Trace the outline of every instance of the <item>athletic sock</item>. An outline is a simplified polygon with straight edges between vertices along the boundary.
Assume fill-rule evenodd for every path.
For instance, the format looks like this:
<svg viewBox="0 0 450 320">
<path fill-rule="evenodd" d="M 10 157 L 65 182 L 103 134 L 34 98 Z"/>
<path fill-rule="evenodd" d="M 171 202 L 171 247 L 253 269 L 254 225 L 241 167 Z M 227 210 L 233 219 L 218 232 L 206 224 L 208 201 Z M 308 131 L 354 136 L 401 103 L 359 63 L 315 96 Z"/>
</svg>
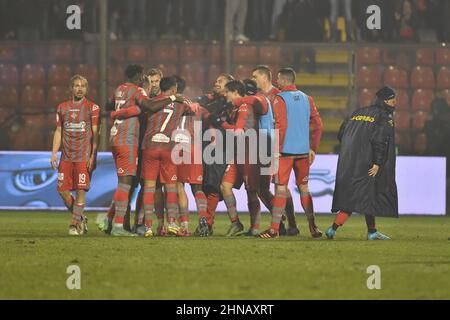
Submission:
<svg viewBox="0 0 450 320">
<path fill-rule="evenodd" d="M 167 186 L 165 187 L 166 195 L 166 203 L 168 214 L 168 222 L 170 223 L 174 223 L 176 222 L 179 211 L 178 200 L 178 195 L 176 186 Z"/>
<path fill-rule="evenodd" d="M 214 222 L 214 218 L 217 207 L 220 200 L 220 195 L 217 193 L 209 193 L 207 196 L 207 213 L 206 218 L 209 225 L 212 225 Z"/>
<path fill-rule="evenodd" d="M 83 220 L 84 204 L 82 203 L 75 203 L 73 206 L 72 214 L 72 218 L 71 225 L 78 226 L 81 222 Z"/>
<path fill-rule="evenodd" d="M 115 213 L 115 206 L 114 199 L 111 203 L 111 204 L 107 212 L 107 215 L 106 216 L 109 221 L 112 221 L 114 217 Z"/>
<path fill-rule="evenodd" d="M 287 218 L 289 227 L 297 227 L 296 221 L 294 208 L 293 199 L 290 192 L 287 192 L 286 195 L 286 203 L 284 212 Z"/>
<path fill-rule="evenodd" d="M 301 204 L 303 208 L 308 221 L 310 225 L 314 225 L 315 223 L 315 217 L 314 213 L 313 202 L 311 194 L 308 192 L 304 193 L 300 193 Z"/>
<path fill-rule="evenodd" d="M 277 192 L 275 194 L 272 212 L 272 219 L 271 228 L 278 232 L 281 219 L 286 206 L 286 200 L 287 194 L 285 191 Z"/>
<path fill-rule="evenodd" d="M 179 220 L 180 225 L 183 225 L 183 223 L 188 223 L 189 219 L 189 208 L 187 207 L 181 207 L 180 205 L 179 210 L 179 217 L 178 222 Z"/>
<path fill-rule="evenodd" d="M 155 187 L 144 187 L 143 204 L 145 225 L 150 228 L 152 227 L 152 215 L 154 211 L 154 205 Z"/>
<path fill-rule="evenodd" d="M 128 205 L 129 193 L 131 186 L 126 184 L 120 183 L 119 183 L 115 193 L 114 195 L 115 213 L 114 223 L 117 224 L 123 225 L 124 221 L 124 217 L 126 213 Z"/>
<path fill-rule="evenodd" d="M 63 201 L 68 210 L 71 212 L 73 211 L 73 208 L 75 200 L 72 194 L 69 193 L 68 195 L 63 197 Z"/>
<path fill-rule="evenodd" d="M 270 212 L 272 211 L 274 196 L 270 191 L 271 190 L 267 190 L 260 193 L 259 196 L 260 199 L 264 205 L 269 211 Z"/>
<path fill-rule="evenodd" d="M 350 215 L 351 214 L 343 211 L 339 211 L 336 216 L 335 220 L 332 226 L 333 230 L 335 230 L 336 231 L 338 227 L 341 227 L 346 221 L 349 217 Z"/>
<path fill-rule="evenodd" d="M 260 228 L 261 212 L 261 209 L 259 200 L 257 200 L 248 203 L 248 207 L 250 215 L 250 219 L 251 227 L 252 229 L 257 230 Z"/>
<path fill-rule="evenodd" d="M 366 213 L 365 217 L 366 223 L 368 230 L 369 233 L 372 233 L 377 232 L 375 221 L 375 217 L 372 215 L 367 215 Z"/>
<path fill-rule="evenodd" d="M 227 208 L 228 214 L 231 222 L 235 222 L 235 221 L 239 220 L 236 207 L 236 200 L 234 195 L 232 193 L 231 195 L 225 196 L 224 197 L 224 201 Z"/>
<path fill-rule="evenodd" d="M 200 191 L 196 191 L 194 195 L 199 218 L 201 217 L 205 217 L 208 221 L 207 206 L 207 200 L 206 196 L 202 190 L 198 190 Z"/>
<path fill-rule="evenodd" d="M 159 225 L 164 225 L 165 207 L 164 195 L 161 188 L 157 189 L 155 189 L 154 196 L 154 208 L 158 222 Z"/>
</svg>

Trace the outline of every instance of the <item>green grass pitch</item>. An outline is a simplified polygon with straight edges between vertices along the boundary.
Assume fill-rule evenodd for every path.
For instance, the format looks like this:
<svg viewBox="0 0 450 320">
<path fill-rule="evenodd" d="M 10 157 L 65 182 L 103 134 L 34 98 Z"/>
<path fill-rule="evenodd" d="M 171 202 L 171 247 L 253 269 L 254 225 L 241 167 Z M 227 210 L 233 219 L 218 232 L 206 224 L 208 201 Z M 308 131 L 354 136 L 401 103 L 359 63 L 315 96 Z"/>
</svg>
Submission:
<svg viewBox="0 0 450 320">
<path fill-rule="evenodd" d="M 90 227 L 88 236 L 74 238 L 67 235 L 69 217 L 68 213 L 26 212 L 0 212 L 0 299 L 232 299 L 450 299 L 450 219 L 446 217 L 402 217 L 398 219 L 377 219 L 377 225 L 381 231 L 392 237 L 392 241 L 367 241 L 364 218 L 356 215 L 350 218 L 344 228 L 340 229 L 335 240 L 310 239 L 304 216 L 298 216 L 301 232 L 300 237 L 284 237 L 277 239 L 227 238 L 223 236 L 228 226 L 228 218 L 222 214 L 217 217 L 214 238 L 115 238 L 103 235 L 95 228 L 96 213 L 89 213 Z M 81 290 L 66 289 L 67 267 L 75 263 L 81 268 Z M 381 270 L 381 290 L 367 289 L 368 265 L 378 265 Z M 332 216 L 318 216 L 318 225 L 324 231 L 332 221 Z M 263 226 L 268 225 L 269 217 L 263 213 Z M 242 215 L 241 220 L 248 226 L 248 215 Z"/>
</svg>

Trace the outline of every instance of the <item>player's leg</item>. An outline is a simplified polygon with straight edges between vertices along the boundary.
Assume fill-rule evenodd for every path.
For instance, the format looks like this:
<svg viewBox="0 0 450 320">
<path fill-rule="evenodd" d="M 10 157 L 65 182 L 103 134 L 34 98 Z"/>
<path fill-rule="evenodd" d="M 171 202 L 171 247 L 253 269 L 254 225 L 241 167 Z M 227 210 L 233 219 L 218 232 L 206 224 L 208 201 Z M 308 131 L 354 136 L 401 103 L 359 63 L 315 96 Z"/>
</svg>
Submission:
<svg viewBox="0 0 450 320">
<path fill-rule="evenodd" d="M 368 231 L 368 235 L 367 239 L 370 240 L 388 240 L 391 238 L 386 235 L 383 234 L 376 229 L 375 217 L 374 215 L 366 214 L 365 219 Z"/>
<path fill-rule="evenodd" d="M 315 222 L 315 218 L 313 206 L 313 200 L 308 188 L 309 174 L 309 168 L 310 166 L 308 157 L 294 160 L 294 170 L 296 179 L 296 183 L 300 193 L 300 201 L 308 221 L 309 226 L 309 230 L 313 238 L 318 238 L 322 236 L 322 232 L 318 229 Z"/>
<path fill-rule="evenodd" d="M 76 190 L 76 195 L 75 202 L 73 207 L 72 224 L 74 224 L 74 220 L 76 220 L 78 225 L 80 226 L 80 233 L 82 234 L 86 234 L 88 230 L 87 227 L 87 218 L 84 214 L 84 212 L 86 201 L 86 190 Z"/>
<path fill-rule="evenodd" d="M 236 203 L 236 199 L 234 195 L 232 190 L 233 186 L 238 178 L 238 170 L 236 164 L 230 164 L 227 169 L 223 177 L 222 182 L 220 187 L 227 210 L 231 224 L 227 232 L 226 236 L 236 236 L 242 234 L 244 227 L 240 221 L 237 211 Z"/>
<path fill-rule="evenodd" d="M 165 214 L 165 207 L 166 207 L 164 198 L 163 185 L 159 180 L 158 176 L 155 188 L 155 211 L 158 223 L 157 230 L 157 235 L 160 236 L 165 236 L 166 234 L 166 229 L 164 220 Z"/>
<path fill-rule="evenodd" d="M 177 167 L 173 162 L 171 156 L 171 150 L 161 150 L 161 157 L 160 180 L 164 184 L 165 194 L 165 201 L 167 209 L 168 218 L 168 222 L 167 233 L 174 235 L 179 235 L 180 231 L 180 228 L 177 223 L 177 219 L 179 212 L 178 198 L 177 185 Z"/>
<path fill-rule="evenodd" d="M 57 191 L 72 216 L 73 214 L 73 207 L 75 200 L 71 192 L 73 188 L 73 163 L 61 160 L 58 168 L 58 174 Z M 69 234 L 77 235 L 78 233 L 76 226 L 75 225 L 73 229 L 71 223 L 69 226 Z"/>
<path fill-rule="evenodd" d="M 196 231 L 196 235 L 204 237 L 204 236 L 208 236 L 212 235 L 212 228 L 209 224 L 206 218 L 207 214 L 207 199 L 205 194 L 203 191 L 201 182 L 197 184 L 191 184 L 191 190 L 194 196 L 198 213 L 198 217 L 199 225 Z"/>
<path fill-rule="evenodd" d="M 87 168 L 87 162 L 75 162 L 72 167 L 73 177 L 73 187 L 76 191 L 76 196 L 75 201 L 73 205 L 72 217 L 72 221 L 71 225 L 76 225 L 78 229 L 78 233 L 81 235 L 87 233 L 87 217 L 84 216 L 84 211 L 86 200 L 86 193 L 90 187 L 90 174 Z"/>
<path fill-rule="evenodd" d="M 253 164 L 247 164 L 237 167 L 242 170 L 243 170 L 242 174 L 247 194 L 248 206 L 249 213 L 250 217 L 250 227 L 245 235 L 252 236 L 257 236 L 259 233 L 261 217 L 261 208 L 259 199 L 258 194 L 260 187 L 260 176 L 259 174 L 260 170 L 259 165 Z"/>
<path fill-rule="evenodd" d="M 328 239 L 333 239 L 338 228 L 343 226 L 346 221 L 347 221 L 351 214 L 351 212 L 339 211 L 336 216 L 333 224 L 327 229 L 325 233 Z"/>
<path fill-rule="evenodd" d="M 178 203 L 179 205 L 179 215 L 178 222 L 180 223 L 181 229 L 181 234 L 179 235 L 188 236 L 189 234 L 188 228 L 189 218 L 189 204 L 187 195 L 185 189 L 185 185 L 181 182 L 177 182 Z"/>
<path fill-rule="evenodd" d="M 293 159 L 290 157 L 280 157 L 278 165 L 278 171 L 274 177 L 275 189 L 275 195 L 273 203 L 272 214 L 272 221 L 270 227 L 265 231 L 258 236 L 264 238 L 275 238 L 279 236 L 280 225 L 283 213 L 285 210 L 286 204 L 286 200 L 288 189 L 287 187 L 293 166 Z"/>
<path fill-rule="evenodd" d="M 296 221 L 294 206 L 292 195 L 289 189 L 287 189 L 286 200 L 286 206 L 284 212 L 283 219 L 284 221 L 284 218 L 287 218 L 288 224 L 288 228 L 286 231 L 286 235 L 297 235 L 299 234 L 299 230 L 297 226 Z"/>
</svg>

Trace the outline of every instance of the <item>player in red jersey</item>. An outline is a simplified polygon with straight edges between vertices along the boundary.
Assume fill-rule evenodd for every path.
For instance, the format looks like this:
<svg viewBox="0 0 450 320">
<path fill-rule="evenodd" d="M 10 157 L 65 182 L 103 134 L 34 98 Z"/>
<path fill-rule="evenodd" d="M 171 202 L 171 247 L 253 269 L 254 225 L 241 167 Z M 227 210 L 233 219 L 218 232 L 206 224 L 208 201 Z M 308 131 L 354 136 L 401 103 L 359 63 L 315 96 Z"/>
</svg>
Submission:
<svg viewBox="0 0 450 320">
<path fill-rule="evenodd" d="M 252 78 L 256 83 L 259 90 L 259 93 L 265 96 L 273 106 L 276 95 L 282 91 L 272 84 L 272 73 L 269 67 L 262 65 L 257 65 L 252 72 Z M 299 230 L 296 223 L 293 200 L 290 191 L 288 190 L 286 202 L 285 214 L 288 221 L 288 229 L 284 231 L 284 224 L 280 222 L 280 236 L 285 233 L 289 236 L 299 235 Z M 260 177 L 260 186 L 259 195 L 261 200 L 270 212 L 272 212 L 273 201 L 274 197 L 270 190 L 271 175 L 265 175 Z"/>
<path fill-rule="evenodd" d="M 189 220 L 189 206 L 188 199 L 185 188 L 185 183 L 190 184 L 195 200 L 199 218 L 207 215 L 207 199 L 202 187 L 203 179 L 202 142 L 202 124 L 208 117 L 209 113 L 197 103 L 191 104 L 191 106 L 195 106 L 196 111 L 191 114 L 182 116 L 179 126 L 174 134 L 174 139 L 177 144 L 174 150 L 175 155 L 179 149 L 180 160 L 180 164 L 177 163 L 177 176 L 178 180 L 177 184 L 179 211 L 179 220 L 181 228 L 180 236 L 189 236 L 188 224 Z M 183 93 L 185 86 L 185 82 L 183 78 L 176 76 L 177 84 L 177 90 L 179 94 Z"/>
<path fill-rule="evenodd" d="M 230 116 L 232 123 L 226 121 L 222 123 L 222 127 L 226 130 L 232 130 L 234 135 L 240 138 L 243 134 L 245 143 L 245 150 L 236 150 L 234 156 L 233 163 L 229 164 L 222 179 L 221 190 L 228 212 L 231 221 L 231 225 L 226 236 L 236 236 L 242 234 L 244 228 L 238 217 L 236 206 L 236 200 L 234 195 L 232 189 L 235 184 L 240 184 L 240 179 L 244 182 L 247 193 L 249 211 L 260 210 L 258 195 L 259 183 L 259 167 L 258 163 L 252 164 L 250 160 L 249 141 L 245 135 L 249 130 L 254 130 L 256 138 L 257 121 L 253 106 L 241 101 L 245 94 L 245 86 L 242 81 L 234 80 L 226 84 L 226 95 L 227 101 L 235 106 L 234 112 Z M 244 163 L 240 165 L 238 158 L 241 152 L 245 153 Z M 259 229 L 258 225 L 250 226 L 255 230 Z"/>
<path fill-rule="evenodd" d="M 275 128 L 279 130 L 279 164 L 278 171 L 274 177 L 275 189 L 275 197 L 273 202 L 272 221 L 270 228 L 259 236 L 263 238 L 274 238 L 278 236 L 281 216 L 286 205 L 287 189 L 292 169 L 295 174 L 296 184 L 300 192 L 300 200 L 308 220 L 310 233 L 315 238 L 322 237 L 322 232 L 316 227 L 312 199 L 308 188 L 309 166 L 313 163 L 323 130 L 323 126 L 320 115 L 315 106 L 313 99 L 297 89 L 295 85 L 296 74 L 292 68 L 284 68 L 278 71 L 277 85 L 283 91 L 275 97 L 274 104 Z M 312 134 L 309 140 L 309 128 L 312 127 Z M 290 120 L 293 126 L 289 125 Z"/>
<path fill-rule="evenodd" d="M 56 129 L 54 134 L 51 161 L 52 169 L 58 168 L 58 182 L 57 189 L 66 206 L 72 212 L 72 220 L 69 229 L 69 235 L 81 235 L 87 233 L 87 218 L 83 215 L 85 204 L 85 200 L 86 192 L 89 190 L 91 174 L 95 168 L 99 137 L 99 120 L 100 110 L 99 106 L 85 98 L 88 88 L 88 81 L 83 77 L 79 75 L 74 75 L 71 79 L 71 84 L 70 88 L 72 96 L 71 100 L 59 104 L 57 108 L 56 119 Z M 57 153 L 62 143 L 62 152 L 60 162 L 58 167 L 57 160 Z M 73 197 L 71 191 L 76 191 L 76 198 Z"/>
<path fill-rule="evenodd" d="M 125 71 L 128 81 L 117 88 L 108 104 L 110 106 L 115 106 L 115 111 L 112 112 L 112 117 L 116 119 L 110 133 L 110 143 L 117 170 L 118 180 L 118 187 L 114 195 L 115 216 L 111 234 L 118 236 L 133 236 L 134 234 L 128 231 L 123 228 L 124 218 L 128 207 L 130 190 L 137 172 L 138 156 L 138 149 L 140 129 L 139 118 L 137 117 L 142 111 L 155 112 L 159 110 L 178 99 L 185 100 L 174 95 L 170 97 L 165 97 L 161 99 L 150 99 L 141 87 L 143 83 L 144 74 L 142 65 L 129 65 Z"/>
</svg>

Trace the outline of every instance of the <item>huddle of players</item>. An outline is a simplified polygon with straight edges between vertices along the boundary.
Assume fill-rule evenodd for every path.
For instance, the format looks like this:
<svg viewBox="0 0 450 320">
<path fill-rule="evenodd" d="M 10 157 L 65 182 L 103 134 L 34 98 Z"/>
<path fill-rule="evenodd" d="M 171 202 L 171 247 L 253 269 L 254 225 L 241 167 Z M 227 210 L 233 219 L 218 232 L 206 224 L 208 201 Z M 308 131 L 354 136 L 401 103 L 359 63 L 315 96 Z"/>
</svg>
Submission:
<svg viewBox="0 0 450 320">
<path fill-rule="evenodd" d="M 157 235 L 188 236 L 188 204 L 183 183 L 190 183 L 195 198 L 199 215 L 199 222 L 195 234 L 199 236 L 212 236 L 215 210 L 219 201 L 223 199 L 227 208 L 231 223 L 227 236 L 247 235 L 273 239 L 281 234 L 295 235 L 299 233 L 296 223 L 292 197 L 287 186 L 293 168 L 300 193 L 300 199 L 309 223 L 309 229 L 313 237 L 321 237 L 322 233 L 315 224 L 312 199 L 308 189 L 309 167 L 313 161 L 322 133 L 322 122 L 312 99 L 295 87 L 295 72 L 289 68 L 281 69 L 277 75 L 277 89 L 272 83 L 271 70 L 265 66 L 258 66 L 252 71 L 252 80 L 239 81 L 227 74 L 220 75 L 214 85 L 213 92 L 202 97 L 193 103 L 180 95 L 185 84 L 177 77 L 163 77 L 160 71 L 154 69 L 146 76 L 141 65 L 131 65 L 126 68 L 127 82 L 118 87 L 106 107 L 113 110 L 110 115 L 114 122 L 110 134 L 110 142 L 117 170 L 118 185 L 105 221 L 99 224 L 100 229 L 114 236 L 153 236 L 152 216 L 155 212 L 158 219 Z M 188 144 L 183 150 L 192 161 L 196 152 L 202 152 L 203 147 L 192 144 L 194 134 L 193 125 L 195 120 L 202 121 L 203 132 L 207 129 L 223 131 L 232 130 L 238 135 L 259 127 L 261 119 L 269 115 L 274 128 L 279 131 L 279 152 L 275 156 L 279 169 L 272 175 L 260 175 L 261 164 L 250 164 L 247 151 L 244 164 L 229 163 L 215 164 L 187 164 L 175 165 L 171 157 L 172 149 L 178 144 Z M 60 193 L 73 216 L 69 234 L 83 234 L 87 229 L 85 216 L 77 210 L 79 185 L 74 184 L 70 190 L 77 190 L 77 201 L 69 201 L 66 193 Z M 239 188 L 243 182 L 246 188 L 250 215 L 250 228 L 245 231 L 237 213 L 233 187 Z M 259 198 L 272 214 L 272 223 L 266 231 L 260 232 L 260 219 L 261 215 Z M 138 197 L 134 227 L 129 222 L 130 198 L 139 182 L 141 187 Z M 269 190 L 272 179 L 275 184 L 275 196 Z M 89 176 L 96 165 L 86 169 Z M 285 216 L 288 221 L 288 229 L 282 222 Z M 167 210 L 167 228 L 163 223 Z M 91 158 L 95 158 L 95 152 L 91 149 Z M 88 190 L 89 184 L 80 187 Z M 312 138 L 308 136 L 312 126 Z M 246 140 L 246 152 L 249 146 Z M 91 141 L 96 140 L 86 136 Z"/>
</svg>

